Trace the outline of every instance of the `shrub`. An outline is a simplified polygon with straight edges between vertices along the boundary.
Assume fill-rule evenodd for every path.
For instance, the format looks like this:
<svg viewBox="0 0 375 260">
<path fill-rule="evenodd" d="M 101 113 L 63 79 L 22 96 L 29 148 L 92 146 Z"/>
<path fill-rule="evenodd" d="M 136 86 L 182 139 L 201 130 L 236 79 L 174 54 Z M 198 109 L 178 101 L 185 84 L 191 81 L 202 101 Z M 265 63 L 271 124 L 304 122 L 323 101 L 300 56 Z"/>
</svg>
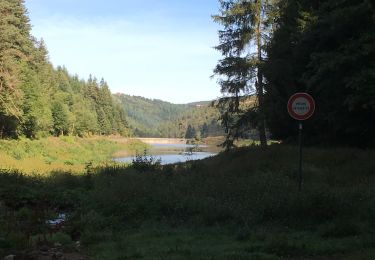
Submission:
<svg viewBox="0 0 375 260">
<path fill-rule="evenodd" d="M 57 242 L 61 244 L 66 246 L 69 245 L 73 244 L 73 242 L 70 236 L 67 234 L 60 232 L 59 232 L 52 235 L 51 240 L 53 242 Z"/>
<path fill-rule="evenodd" d="M 135 169 L 141 172 L 145 172 L 150 171 L 160 170 L 161 166 L 161 159 L 150 155 L 149 157 L 147 154 L 147 150 L 144 150 L 144 154 L 143 155 L 137 154 L 133 160 L 132 159 L 133 166 Z"/>
</svg>

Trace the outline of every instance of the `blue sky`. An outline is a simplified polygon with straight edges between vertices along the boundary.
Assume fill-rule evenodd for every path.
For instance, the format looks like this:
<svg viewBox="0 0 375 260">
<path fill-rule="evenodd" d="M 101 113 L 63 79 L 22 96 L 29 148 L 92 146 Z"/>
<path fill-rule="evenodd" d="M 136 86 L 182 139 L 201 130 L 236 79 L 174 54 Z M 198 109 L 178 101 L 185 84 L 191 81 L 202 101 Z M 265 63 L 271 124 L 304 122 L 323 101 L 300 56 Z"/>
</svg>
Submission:
<svg viewBox="0 0 375 260">
<path fill-rule="evenodd" d="M 160 99 L 176 103 L 184 103 L 195 101 L 213 99 L 220 96 L 219 88 L 214 79 L 210 79 L 214 67 L 221 55 L 212 47 L 218 44 L 217 31 L 220 27 L 211 21 L 211 15 L 218 13 L 218 0 L 212 0 L 96 0 L 25 0 L 33 28 L 32 33 L 35 37 L 44 39 L 47 45 L 51 62 L 55 65 L 65 65 L 70 72 L 86 79 L 90 73 L 98 78 L 104 77 L 113 92 L 119 92 L 128 94 Z"/>
</svg>

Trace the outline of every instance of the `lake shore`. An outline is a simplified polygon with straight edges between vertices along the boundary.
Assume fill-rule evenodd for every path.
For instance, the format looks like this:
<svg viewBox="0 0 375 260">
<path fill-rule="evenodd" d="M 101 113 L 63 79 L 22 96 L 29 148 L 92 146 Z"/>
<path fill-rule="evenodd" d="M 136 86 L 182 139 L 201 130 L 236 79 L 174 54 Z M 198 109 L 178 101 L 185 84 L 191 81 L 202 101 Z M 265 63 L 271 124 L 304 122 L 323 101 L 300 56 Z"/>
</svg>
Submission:
<svg viewBox="0 0 375 260">
<path fill-rule="evenodd" d="M 36 140 L 25 139 L 13 140 L 0 140 L 0 169 L 18 170 L 24 173 L 42 175 L 47 174 L 53 171 L 59 171 L 79 173 L 84 173 L 88 164 L 95 166 L 96 165 L 111 163 L 114 154 L 119 151 L 123 151 L 129 154 L 135 154 L 142 151 L 148 147 L 144 142 L 134 139 L 112 136 L 111 137 L 95 136 L 87 138 L 82 138 L 70 136 L 65 136 L 61 137 L 52 137 Z"/>
<path fill-rule="evenodd" d="M 144 143 L 149 144 L 186 144 L 186 143 L 188 139 L 180 138 L 131 138 L 129 139 L 138 140 Z"/>
</svg>

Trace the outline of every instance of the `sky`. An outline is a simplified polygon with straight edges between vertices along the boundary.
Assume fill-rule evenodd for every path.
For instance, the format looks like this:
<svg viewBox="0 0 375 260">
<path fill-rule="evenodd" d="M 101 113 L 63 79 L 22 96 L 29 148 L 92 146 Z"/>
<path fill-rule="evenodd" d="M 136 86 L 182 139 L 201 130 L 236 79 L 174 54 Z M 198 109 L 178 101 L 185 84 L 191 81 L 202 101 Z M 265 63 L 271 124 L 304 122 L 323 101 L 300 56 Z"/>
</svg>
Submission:
<svg viewBox="0 0 375 260">
<path fill-rule="evenodd" d="M 49 57 L 54 66 L 65 66 L 71 74 L 77 74 L 85 80 L 91 74 L 99 79 L 104 78 L 108 83 L 113 93 L 123 93 L 168 101 L 174 103 L 185 103 L 204 100 L 211 100 L 220 96 L 220 89 L 215 80 L 210 78 L 217 62 L 220 58 L 220 53 L 213 48 L 218 42 L 217 32 L 220 27 L 212 21 L 211 15 L 218 13 L 218 0 L 79 0 L 25 0 L 31 22 L 33 35 L 38 39 L 43 38 L 49 51 Z"/>
</svg>

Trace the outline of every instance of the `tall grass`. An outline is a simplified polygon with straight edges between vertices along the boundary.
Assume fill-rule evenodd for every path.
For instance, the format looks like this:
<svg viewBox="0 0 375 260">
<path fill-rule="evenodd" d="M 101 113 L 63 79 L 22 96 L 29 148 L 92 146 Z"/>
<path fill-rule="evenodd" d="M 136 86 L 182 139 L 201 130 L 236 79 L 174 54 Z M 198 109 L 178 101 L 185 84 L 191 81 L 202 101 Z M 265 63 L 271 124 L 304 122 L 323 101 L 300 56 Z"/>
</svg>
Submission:
<svg viewBox="0 0 375 260">
<path fill-rule="evenodd" d="M 375 244 L 375 190 L 373 186 L 375 179 L 375 152 L 352 149 L 329 149 L 307 148 L 304 154 L 304 183 L 302 192 L 298 191 L 296 147 L 286 146 L 272 146 L 263 151 L 257 147 L 243 148 L 200 161 L 161 166 L 140 171 L 136 167 L 126 166 L 91 167 L 86 174 L 80 176 L 58 173 L 47 178 L 27 177 L 17 173 L 4 173 L 0 175 L 0 205 L 18 216 L 27 209 L 32 213 L 35 209 L 33 205 L 43 205 L 47 212 L 62 210 L 70 212 L 70 222 L 65 232 L 81 241 L 90 255 L 95 259 L 264 259 L 330 257 L 341 259 L 348 257 L 373 257 Z M 27 232 L 21 222 L 14 224 L 20 235 Z M 5 231 L 0 228 L 0 238 L 10 239 Z M 34 235 L 38 233 L 36 229 L 28 232 Z M 3 216 L 1 221 L 6 222 L 7 218 Z"/>
<path fill-rule="evenodd" d="M 118 141 L 115 139 L 111 139 L 103 137 L 87 138 L 82 138 L 66 136 L 58 138 L 51 137 L 39 140 L 33 140 L 22 138 L 18 140 L 0 140 L 0 168 L 7 169 L 15 169 L 20 170 L 25 173 L 45 173 L 56 170 L 62 171 L 83 172 L 87 163 L 95 164 L 95 165 L 108 162 L 116 151 L 124 150 L 128 153 L 134 154 L 138 151 L 145 149 L 146 145 L 139 141 L 135 140 Z"/>
</svg>

